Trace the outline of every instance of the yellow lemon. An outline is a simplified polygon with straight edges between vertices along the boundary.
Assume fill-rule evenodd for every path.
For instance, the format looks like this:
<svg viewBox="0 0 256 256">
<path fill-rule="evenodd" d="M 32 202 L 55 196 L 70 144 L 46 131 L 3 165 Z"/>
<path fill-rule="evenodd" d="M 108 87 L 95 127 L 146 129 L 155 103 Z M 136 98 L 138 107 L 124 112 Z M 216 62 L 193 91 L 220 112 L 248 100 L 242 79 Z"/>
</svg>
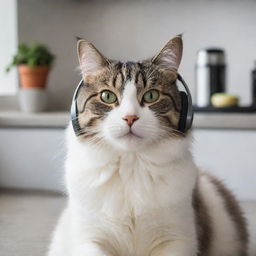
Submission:
<svg viewBox="0 0 256 256">
<path fill-rule="evenodd" d="M 211 96 L 211 102 L 214 107 L 224 107 L 237 106 L 239 102 L 239 98 L 236 96 L 226 93 L 216 93 Z"/>
</svg>

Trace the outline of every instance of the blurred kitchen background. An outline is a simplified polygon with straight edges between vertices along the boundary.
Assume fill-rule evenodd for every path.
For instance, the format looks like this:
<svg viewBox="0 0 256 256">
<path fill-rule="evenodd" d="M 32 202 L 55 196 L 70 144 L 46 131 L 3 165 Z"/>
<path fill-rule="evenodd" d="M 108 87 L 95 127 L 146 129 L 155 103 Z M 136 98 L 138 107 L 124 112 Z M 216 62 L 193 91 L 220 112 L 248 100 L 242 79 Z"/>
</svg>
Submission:
<svg viewBox="0 0 256 256">
<path fill-rule="evenodd" d="M 225 92 L 239 97 L 239 106 L 253 106 L 253 88 L 252 73 L 256 56 L 256 0 L 234 0 L 181 0 L 67 0 L 0 0 L 0 186 L 1 190 L 0 198 L 0 213 L 0 247 L 4 248 L 0 256 L 16 255 L 17 250 L 22 255 L 44 255 L 50 232 L 64 203 L 64 199 L 56 194 L 64 191 L 63 180 L 65 149 L 64 133 L 69 119 L 69 110 L 73 93 L 80 79 L 76 49 L 76 36 L 83 37 L 90 41 L 108 57 L 123 60 L 137 60 L 154 56 L 170 38 L 183 32 L 184 50 L 180 72 L 190 88 L 194 101 L 198 92 L 196 77 L 197 50 L 208 48 L 220 48 L 224 50 L 226 67 Z M 197 164 L 221 178 L 234 192 L 243 203 L 246 212 L 250 219 L 250 226 L 253 233 L 252 238 L 254 242 L 256 235 L 256 159 L 255 155 L 256 141 L 256 113 L 254 108 L 240 110 L 236 106 L 233 110 L 224 108 L 199 111 L 195 113 L 194 128 L 194 154 Z M 21 91 L 17 70 L 13 69 L 7 74 L 5 69 L 11 60 L 11 56 L 17 52 L 17 45 L 23 42 L 27 43 L 36 42 L 46 45 L 56 57 L 47 81 L 47 110 L 36 113 L 27 113 L 20 110 L 19 96 Z M 14 231 L 16 224 L 22 229 L 26 224 L 28 236 L 22 237 Z M 17 216 L 13 215 L 12 221 L 15 225 L 7 227 L 9 211 L 17 212 Z M 21 241 L 14 248 L 2 242 L 12 239 Z M 30 223 L 32 207 L 34 218 L 42 220 L 39 224 Z M 253 255 L 256 255 L 256 245 L 250 247 Z M 41 231 L 40 237 L 33 235 Z M 32 240 L 34 245 L 29 250 Z M 1 220 L 5 228 L 1 228 Z"/>
<path fill-rule="evenodd" d="M 8 5 L 14 5 L 17 21 L 15 28 L 13 22 L 6 23 L 1 19 L 2 26 L 6 32 L 1 34 L 1 53 L 7 45 L 2 44 L 4 43 L 13 45 L 18 42 L 43 42 L 57 55 L 56 63 L 49 79 L 48 87 L 50 98 L 50 109 L 57 110 L 67 110 L 75 87 L 80 78 L 76 69 L 78 64 L 76 54 L 76 45 L 75 36 L 83 37 L 91 41 L 107 56 L 118 59 L 129 60 L 134 60 L 146 58 L 156 53 L 172 36 L 183 33 L 184 43 L 184 55 L 181 65 L 180 72 L 188 82 L 193 95 L 195 95 L 195 73 L 196 53 L 201 48 L 216 46 L 226 49 L 227 75 L 227 87 L 228 91 L 241 97 L 242 104 L 249 104 L 251 100 L 250 75 L 255 60 L 256 30 L 255 14 L 256 6 L 255 1 L 218 0 L 214 1 L 201 0 L 185 1 L 162 0 L 156 1 L 151 0 L 127 1 L 123 0 L 115 1 L 107 0 L 103 1 L 97 0 L 58 0 L 54 1 L 22 0 L 16 1 L 10 0 Z M 17 30 L 13 40 L 13 29 Z M 6 5 L 6 1 L 2 1 L 0 5 Z"/>
</svg>

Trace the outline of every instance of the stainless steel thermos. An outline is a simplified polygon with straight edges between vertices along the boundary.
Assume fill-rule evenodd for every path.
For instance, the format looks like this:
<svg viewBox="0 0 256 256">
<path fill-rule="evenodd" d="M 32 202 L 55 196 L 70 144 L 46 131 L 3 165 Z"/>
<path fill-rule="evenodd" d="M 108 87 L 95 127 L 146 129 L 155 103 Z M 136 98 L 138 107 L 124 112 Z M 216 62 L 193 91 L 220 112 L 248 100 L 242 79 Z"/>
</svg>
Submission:
<svg viewBox="0 0 256 256">
<path fill-rule="evenodd" d="M 203 49 L 199 50 L 197 54 L 196 73 L 196 105 L 199 107 L 206 107 L 211 105 L 210 101 L 211 95 L 217 92 L 225 92 L 225 71 L 226 67 L 225 60 L 225 55 L 224 50 L 216 48 L 209 48 L 207 49 Z"/>
</svg>

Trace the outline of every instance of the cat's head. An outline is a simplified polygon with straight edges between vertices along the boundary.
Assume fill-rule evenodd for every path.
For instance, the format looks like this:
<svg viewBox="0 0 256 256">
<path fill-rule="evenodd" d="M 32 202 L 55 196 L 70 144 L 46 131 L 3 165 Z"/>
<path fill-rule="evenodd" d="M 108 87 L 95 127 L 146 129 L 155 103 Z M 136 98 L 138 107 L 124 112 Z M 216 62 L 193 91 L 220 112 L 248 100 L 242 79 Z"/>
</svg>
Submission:
<svg viewBox="0 0 256 256">
<path fill-rule="evenodd" d="M 170 138 L 181 138 L 183 135 L 178 130 L 181 106 L 181 101 L 179 92 L 176 85 L 177 72 L 182 56 L 182 40 L 181 36 L 177 36 L 169 41 L 160 52 L 154 58 L 139 62 L 123 62 L 110 60 L 105 57 L 90 43 L 83 39 L 79 39 L 77 45 L 80 66 L 84 82 L 84 86 L 80 89 L 77 100 L 78 114 L 78 121 L 81 128 L 79 138 L 82 141 L 86 141 L 96 144 L 106 143 L 116 148 L 124 150 L 138 150 L 144 147 L 153 146 L 163 140 Z"/>
</svg>

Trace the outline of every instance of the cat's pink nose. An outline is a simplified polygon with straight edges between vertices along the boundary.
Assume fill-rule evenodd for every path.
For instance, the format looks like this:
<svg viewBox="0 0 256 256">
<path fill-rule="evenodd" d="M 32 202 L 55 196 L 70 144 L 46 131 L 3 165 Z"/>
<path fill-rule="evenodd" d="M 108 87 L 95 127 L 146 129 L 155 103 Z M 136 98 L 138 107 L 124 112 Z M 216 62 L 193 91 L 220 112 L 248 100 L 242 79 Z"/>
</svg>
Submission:
<svg viewBox="0 0 256 256">
<path fill-rule="evenodd" d="M 135 115 L 126 115 L 126 116 L 122 118 L 122 119 L 126 121 L 129 126 L 131 127 L 135 121 L 139 119 L 139 117 Z"/>
</svg>

